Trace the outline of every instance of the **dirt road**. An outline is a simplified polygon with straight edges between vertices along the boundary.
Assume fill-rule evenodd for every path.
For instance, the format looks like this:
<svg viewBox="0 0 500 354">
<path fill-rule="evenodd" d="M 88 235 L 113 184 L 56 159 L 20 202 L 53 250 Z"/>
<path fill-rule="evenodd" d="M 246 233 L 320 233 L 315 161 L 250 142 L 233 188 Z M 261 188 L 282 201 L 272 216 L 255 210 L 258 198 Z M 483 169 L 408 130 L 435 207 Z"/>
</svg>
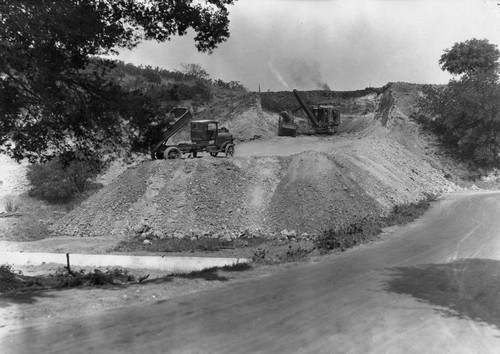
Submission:
<svg viewBox="0 0 500 354">
<path fill-rule="evenodd" d="M 0 347 L 4 353 L 173 352 L 206 352 L 239 353 L 262 352 L 389 353 L 498 353 L 500 349 L 500 238 L 500 193 L 471 193 L 449 195 L 434 206 L 422 219 L 387 236 L 385 241 L 348 251 L 340 255 L 268 276 L 218 289 L 148 305 L 125 308 L 63 321 L 53 326 L 25 328 L 0 339 Z"/>
</svg>

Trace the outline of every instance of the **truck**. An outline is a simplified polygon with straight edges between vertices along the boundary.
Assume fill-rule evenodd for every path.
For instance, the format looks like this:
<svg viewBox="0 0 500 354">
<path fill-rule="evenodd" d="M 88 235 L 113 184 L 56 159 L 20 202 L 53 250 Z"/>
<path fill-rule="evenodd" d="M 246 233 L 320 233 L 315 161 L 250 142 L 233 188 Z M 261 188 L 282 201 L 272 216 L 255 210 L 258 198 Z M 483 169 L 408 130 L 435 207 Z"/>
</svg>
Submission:
<svg viewBox="0 0 500 354">
<path fill-rule="evenodd" d="M 296 89 L 294 89 L 293 93 L 299 103 L 300 107 L 304 110 L 312 126 L 312 134 L 328 134 L 330 135 L 336 133 L 336 127 L 341 123 L 340 113 L 335 106 L 328 104 L 322 104 L 312 105 L 310 109 L 304 102 Z"/>
<path fill-rule="evenodd" d="M 173 123 L 168 125 L 162 135 L 162 139 L 154 145 L 151 151 L 151 157 L 153 160 L 160 159 L 176 159 L 187 153 L 196 158 L 199 152 L 208 152 L 213 157 L 217 157 L 219 153 L 224 153 L 226 157 L 230 157 L 234 156 L 235 148 L 234 137 L 225 127 L 219 127 L 219 122 L 215 120 L 191 120 L 193 116 L 189 109 L 180 107 L 175 109 L 177 118 Z M 190 131 L 191 141 L 186 143 L 169 144 L 168 140 L 183 127 L 189 122 L 190 126 Z"/>
</svg>

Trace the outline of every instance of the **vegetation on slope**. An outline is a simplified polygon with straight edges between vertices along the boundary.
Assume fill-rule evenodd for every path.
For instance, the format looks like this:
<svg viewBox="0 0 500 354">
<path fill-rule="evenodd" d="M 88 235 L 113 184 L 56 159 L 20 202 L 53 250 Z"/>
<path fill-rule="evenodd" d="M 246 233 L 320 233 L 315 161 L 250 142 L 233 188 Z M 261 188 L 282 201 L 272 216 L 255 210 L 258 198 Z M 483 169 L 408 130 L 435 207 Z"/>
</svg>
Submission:
<svg viewBox="0 0 500 354">
<path fill-rule="evenodd" d="M 192 1 L 168 2 L 161 0 L 136 1 L 120 0 L 98 0 L 36 1 L 20 0 L 3 2 L 0 8 L 0 151 L 6 153 L 17 160 L 28 158 L 31 162 L 48 160 L 62 153 L 80 151 L 85 155 L 114 154 L 140 131 L 162 113 L 161 104 L 139 88 L 130 89 L 108 74 L 113 65 L 111 60 L 94 58 L 115 52 L 117 48 L 133 48 L 142 40 L 166 41 L 176 35 L 185 35 L 190 27 L 194 30 L 196 47 L 201 51 L 210 52 L 229 37 L 228 7 L 234 0 L 209 0 L 201 4 Z"/>
<path fill-rule="evenodd" d="M 500 88 L 499 80 L 500 68 L 498 61 L 500 53 L 496 45 L 490 43 L 486 40 L 472 39 L 461 43 L 457 43 L 450 49 L 446 49 L 440 60 L 441 68 L 456 76 L 444 87 L 426 86 L 423 90 L 424 95 L 419 104 L 419 109 L 415 116 L 416 120 L 422 123 L 427 129 L 435 134 L 444 147 L 456 157 L 471 164 L 472 166 L 489 168 L 500 166 Z"/>
</svg>

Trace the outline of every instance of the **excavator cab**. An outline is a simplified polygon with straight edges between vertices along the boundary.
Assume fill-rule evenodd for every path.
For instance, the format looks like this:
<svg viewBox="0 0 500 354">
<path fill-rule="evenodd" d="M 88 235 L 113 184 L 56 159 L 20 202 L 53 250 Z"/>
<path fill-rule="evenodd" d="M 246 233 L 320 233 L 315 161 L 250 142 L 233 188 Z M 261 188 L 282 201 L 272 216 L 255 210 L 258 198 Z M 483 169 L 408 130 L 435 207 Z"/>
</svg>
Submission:
<svg viewBox="0 0 500 354">
<path fill-rule="evenodd" d="M 333 127 L 340 125 L 340 114 L 336 107 L 332 105 L 328 105 L 320 104 L 322 105 L 313 106 L 312 111 L 320 125 Z"/>
</svg>

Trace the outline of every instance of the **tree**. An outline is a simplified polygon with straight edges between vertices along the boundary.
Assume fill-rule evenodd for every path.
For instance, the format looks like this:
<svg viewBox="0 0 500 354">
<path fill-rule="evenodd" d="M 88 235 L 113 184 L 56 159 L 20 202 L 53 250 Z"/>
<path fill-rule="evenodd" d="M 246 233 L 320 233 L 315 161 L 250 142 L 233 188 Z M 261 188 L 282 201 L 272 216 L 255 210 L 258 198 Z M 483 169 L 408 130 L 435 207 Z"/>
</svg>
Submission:
<svg viewBox="0 0 500 354">
<path fill-rule="evenodd" d="M 418 119 L 428 128 L 435 133 L 444 146 L 448 148 L 457 156 L 478 166 L 487 167 L 498 166 L 500 162 L 500 86 L 498 82 L 498 77 L 500 53 L 495 44 L 491 44 L 486 40 L 473 39 L 462 43 L 457 43 L 450 49 L 446 49 L 439 62 L 443 70 L 447 71 L 456 76 L 461 75 L 452 79 L 446 87 L 438 87 L 428 86 L 423 89 L 424 96 L 419 105 Z"/>
<path fill-rule="evenodd" d="M 204 5 L 197 1 L 135 0 L 4 0 L 0 5 L 0 150 L 19 160 L 26 157 L 33 161 L 48 159 L 53 155 L 69 150 L 94 151 L 106 146 L 116 146 L 123 138 L 127 128 L 135 124 L 135 117 L 126 109 L 134 106 L 142 120 L 155 114 L 155 110 L 139 93 L 126 91 L 106 75 L 112 64 L 109 60 L 95 60 L 98 56 L 115 52 L 117 48 L 133 48 L 142 40 L 166 41 L 175 35 L 185 35 L 190 27 L 196 35 L 194 41 L 198 50 L 210 53 L 229 36 L 228 5 L 232 4 L 234 0 L 207 0 Z"/>
<path fill-rule="evenodd" d="M 478 72 L 491 72 L 495 74 L 498 72 L 499 66 L 498 60 L 500 57 L 500 52 L 495 44 L 490 44 L 487 39 L 480 40 L 475 38 L 459 43 L 455 43 L 451 49 L 446 49 L 444 54 L 440 58 L 439 63 L 442 69 L 454 75 L 459 75 L 464 74 L 471 75 Z"/>
<path fill-rule="evenodd" d="M 200 64 L 196 63 L 190 63 L 188 64 L 182 63 L 181 66 L 183 68 L 182 73 L 183 73 L 197 80 L 205 80 L 205 81 L 210 79 L 210 75 L 207 72 Z"/>
</svg>

